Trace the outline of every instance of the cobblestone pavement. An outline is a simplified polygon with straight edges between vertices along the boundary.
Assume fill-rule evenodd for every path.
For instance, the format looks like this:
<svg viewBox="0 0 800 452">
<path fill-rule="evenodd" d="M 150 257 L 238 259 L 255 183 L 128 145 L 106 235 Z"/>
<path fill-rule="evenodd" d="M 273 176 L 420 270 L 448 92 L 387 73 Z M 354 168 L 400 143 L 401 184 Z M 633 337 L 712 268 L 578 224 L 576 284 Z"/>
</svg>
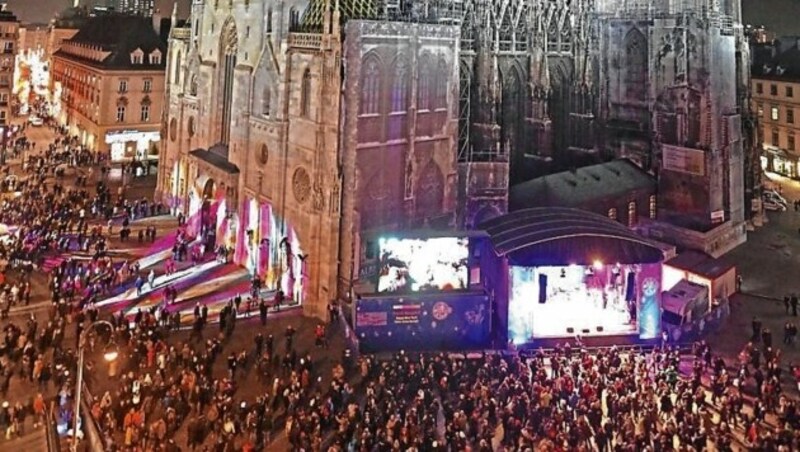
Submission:
<svg viewBox="0 0 800 452">
<path fill-rule="evenodd" d="M 800 364 L 800 344 L 783 345 L 784 326 L 789 320 L 800 326 L 800 318 L 786 313 L 783 297 L 793 292 L 800 294 L 800 279 L 797 274 L 800 269 L 800 213 L 793 209 L 792 202 L 800 199 L 800 182 L 769 174 L 767 184 L 779 189 L 789 202 L 789 210 L 785 212 L 767 212 L 765 225 L 749 232 L 747 242 L 725 256 L 736 264 L 743 281 L 742 293 L 733 297 L 731 317 L 721 330 L 713 334 L 708 340 L 717 352 L 723 354 L 732 361 L 750 339 L 752 332 L 752 320 L 755 315 L 773 332 L 773 348 L 780 349 L 783 354 L 783 364 L 786 371 L 794 363 Z M 800 396 L 793 378 L 788 374 L 783 388 L 796 396 Z"/>
</svg>

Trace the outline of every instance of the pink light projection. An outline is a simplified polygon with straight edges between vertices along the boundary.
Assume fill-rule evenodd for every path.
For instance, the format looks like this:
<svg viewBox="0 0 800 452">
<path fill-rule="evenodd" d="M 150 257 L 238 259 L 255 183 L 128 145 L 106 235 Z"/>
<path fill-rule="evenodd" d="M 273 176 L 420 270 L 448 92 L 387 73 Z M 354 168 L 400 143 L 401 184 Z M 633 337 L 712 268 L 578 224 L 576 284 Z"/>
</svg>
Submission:
<svg viewBox="0 0 800 452">
<path fill-rule="evenodd" d="M 281 289 L 287 298 L 302 302 L 307 284 L 303 259 L 299 258 L 303 253 L 296 231 L 289 224 L 277 217 L 270 204 L 247 197 L 242 202 L 239 228 L 237 235 L 236 263 L 247 267 L 249 271 L 264 279 L 265 287 L 272 290 Z"/>
</svg>

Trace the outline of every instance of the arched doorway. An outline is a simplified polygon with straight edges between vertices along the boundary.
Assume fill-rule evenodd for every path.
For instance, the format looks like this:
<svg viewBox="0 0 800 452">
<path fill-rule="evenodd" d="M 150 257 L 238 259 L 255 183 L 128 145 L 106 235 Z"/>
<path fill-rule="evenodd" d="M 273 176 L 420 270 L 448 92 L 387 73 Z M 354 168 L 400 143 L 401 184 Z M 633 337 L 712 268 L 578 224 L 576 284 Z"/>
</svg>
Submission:
<svg viewBox="0 0 800 452">
<path fill-rule="evenodd" d="M 214 250 L 216 243 L 216 237 L 217 215 L 218 204 L 215 199 L 216 186 L 213 179 L 208 179 L 204 186 L 202 194 L 201 217 L 201 227 L 200 229 L 203 240 L 206 245 L 206 250 Z"/>
</svg>

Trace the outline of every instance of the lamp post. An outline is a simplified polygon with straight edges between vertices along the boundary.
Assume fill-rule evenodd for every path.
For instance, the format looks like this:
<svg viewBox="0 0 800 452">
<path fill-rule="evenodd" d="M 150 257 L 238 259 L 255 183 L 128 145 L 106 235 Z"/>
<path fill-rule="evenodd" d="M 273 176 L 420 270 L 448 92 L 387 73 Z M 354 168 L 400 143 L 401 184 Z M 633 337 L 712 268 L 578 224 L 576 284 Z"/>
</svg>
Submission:
<svg viewBox="0 0 800 452">
<path fill-rule="evenodd" d="M 114 326 L 108 321 L 99 320 L 89 325 L 81 334 L 79 340 L 79 354 L 77 376 L 76 384 L 75 388 L 76 394 L 75 398 L 76 404 L 74 412 L 73 435 L 73 441 L 71 447 L 71 452 L 77 452 L 78 448 L 78 429 L 80 417 L 80 413 L 82 393 L 86 335 L 91 330 L 100 325 L 104 325 L 109 327 L 113 336 L 114 330 Z M 117 350 L 109 350 L 104 355 L 105 361 L 109 362 L 110 366 L 113 366 L 118 356 Z"/>
</svg>

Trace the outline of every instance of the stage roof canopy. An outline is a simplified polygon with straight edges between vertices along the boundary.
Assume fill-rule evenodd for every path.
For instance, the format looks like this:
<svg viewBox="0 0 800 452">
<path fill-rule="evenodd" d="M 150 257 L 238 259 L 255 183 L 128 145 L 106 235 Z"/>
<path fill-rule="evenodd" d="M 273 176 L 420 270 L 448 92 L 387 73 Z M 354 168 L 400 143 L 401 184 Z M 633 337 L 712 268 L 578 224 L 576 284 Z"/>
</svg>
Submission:
<svg viewBox="0 0 800 452">
<path fill-rule="evenodd" d="M 638 235 L 623 225 L 604 216 L 574 208 L 542 207 L 516 211 L 485 222 L 480 227 L 488 232 L 497 254 L 508 257 L 510 265 L 531 266 L 563 266 L 572 264 L 587 265 L 596 263 L 615 264 L 657 263 L 663 260 L 663 252 L 656 243 Z"/>
</svg>

